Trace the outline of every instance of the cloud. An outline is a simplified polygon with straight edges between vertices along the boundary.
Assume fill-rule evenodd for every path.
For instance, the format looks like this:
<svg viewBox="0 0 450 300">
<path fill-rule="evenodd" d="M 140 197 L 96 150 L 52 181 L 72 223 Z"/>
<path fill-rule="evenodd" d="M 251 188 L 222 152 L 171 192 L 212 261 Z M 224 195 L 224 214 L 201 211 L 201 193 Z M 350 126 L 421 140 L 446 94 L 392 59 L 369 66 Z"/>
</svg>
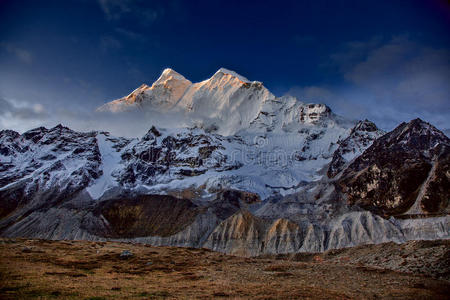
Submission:
<svg viewBox="0 0 450 300">
<path fill-rule="evenodd" d="M 111 36 L 102 36 L 100 39 L 100 49 L 104 52 L 105 52 L 111 49 L 114 50 L 116 50 L 122 48 L 122 45 L 120 41 Z"/>
<path fill-rule="evenodd" d="M 338 112 L 352 118 L 369 118 L 385 129 L 390 129 L 400 122 L 419 117 L 431 122 L 439 128 L 450 128 L 450 52 L 446 49 L 439 49 L 420 44 L 407 36 L 398 36 L 386 40 L 380 37 L 375 37 L 369 40 L 344 43 L 339 51 L 331 55 L 328 67 L 332 66 L 342 76 L 343 84 L 336 86 L 296 87 L 290 91 L 295 95 L 323 102 L 329 105 Z"/>
<path fill-rule="evenodd" d="M 344 63 L 337 61 L 340 65 L 345 79 L 359 87 L 366 88 L 379 97 L 395 101 L 394 104 L 411 104 L 430 109 L 441 109 L 443 105 L 448 105 L 450 100 L 450 87 L 449 83 L 450 75 L 450 51 L 443 49 L 436 49 L 420 45 L 406 37 L 395 37 L 386 43 L 375 47 L 372 42 L 360 45 L 367 47 L 362 51 L 358 52 L 365 58 L 352 64 Z M 348 45 L 346 53 L 355 53 L 358 49 L 353 45 Z"/>
<path fill-rule="evenodd" d="M 329 90 L 323 87 L 311 86 L 307 86 L 305 87 L 295 87 L 290 89 L 287 94 L 291 95 L 295 95 L 300 99 L 302 100 L 304 98 L 309 100 L 307 101 L 313 101 L 317 103 L 318 102 L 320 103 L 328 101 L 334 97 L 335 95 Z"/>
<path fill-rule="evenodd" d="M 359 103 L 355 103 L 346 98 L 337 91 L 332 91 L 332 88 L 315 86 L 311 86 L 299 87 L 298 86 L 290 89 L 286 94 L 297 97 L 301 101 L 307 103 L 320 103 L 325 104 L 331 107 L 335 113 L 344 115 L 348 118 L 353 119 L 364 119 L 368 112 L 366 107 L 365 107 Z"/>
<path fill-rule="evenodd" d="M 148 38 L 144 35 L 124 28 L 119 27 L 114 30 L 117 32 L 117 33 L 129 39 L 137 41 L 146 41 L 147 39 Z"/>
<path fill-rule="evenodd" d="M 99 0 L 98 2 L 107 19 L 112 20 L 116 20 L 121 18 L 121 16 L 131 11 L 131 5 L 130 5 L 132 1 L 126 0 Z"/>
<path fill-rule="evenodd" d="M 341 45 L 339 51 L 335 52 L 330 55 L 330 61 L 324 64 L 326 66 L 331 67 L 329 66 L 337 67 L 340 72 L 344 72 L 351 68 L 355 65 L 367 58 L 368 52 L 378 47 L 382 44 L 382 36 L 376 36 L 366 41 L 356 41 L 346 42 Z"/>
<path fill-rule="evenodd" d="M 98 0 L 99 5 L 103 12 L 107 20 L 114 21 L 118 21 L 127 18 L 132 18 L 133 22 L 137 21 L 143 24 L 149 24 L 155 21 L 164 15 L 164 9 L 160 6 L 155 6 L 154 3 L 140 0 Z M 152 8 L 147 6 L 152 3 Z"/>
<path fill-rule="evenodd" d="M 9 114 L 12 116 L 23 120 L 39 118 L 39 119 L 46 118 L 48 115 L 43 105 L 38 103 L 34 104 L 30 104 L 25 102 L 19 102 L 11 100 L 7 100 L 3 98 L 0 98 L 0 116 L 8 115 Z"/>
<path fill-rule="evenodd" d="M 17 130 L 22 131 L 30 128 L 35 126 L 39 126 L 47 121 L 50 115 L 47 111 L 43 105 L 38 103 L 32 104 L 25 102 L 21 102 L 15 101 L 10 99 L 0 98 L 0 129 L 13 128 Z"/>
<path fill-rule="evenodd" d="M 101 113 L 82 107 L 67 107 L 67 104 L 62 103 L 56 103 L 49 109 L 41 104 L 15 100 L 0 97 L 0 130 L 7 129 L 11 129 L 22 133 L 33 128 L 43 126 L 49 128 L 53 127 L 58 124 L 62 124 L 74 130 L 85 132 L 94 130 L 111 132 L 112 134 L 117 136 L 138 137 L 144 135 L 153 125 L 166 128 L 192 126 L 192 121 L 185 118 L 184 112 L 169 112 L 162 114 L 156 111 L 144 111 L 126 112 L 119 114 Z"/>
<path fill-rule="evenodd" d="M 21 61 L 25 63 L 31 63 L 33 59 L 31 52 L 28 52 L 30 51 L 18 47 L 11 43 L 0 43 L 0 46 L 4 49 L 9 53 L 14 55 Z"/>
</svg>

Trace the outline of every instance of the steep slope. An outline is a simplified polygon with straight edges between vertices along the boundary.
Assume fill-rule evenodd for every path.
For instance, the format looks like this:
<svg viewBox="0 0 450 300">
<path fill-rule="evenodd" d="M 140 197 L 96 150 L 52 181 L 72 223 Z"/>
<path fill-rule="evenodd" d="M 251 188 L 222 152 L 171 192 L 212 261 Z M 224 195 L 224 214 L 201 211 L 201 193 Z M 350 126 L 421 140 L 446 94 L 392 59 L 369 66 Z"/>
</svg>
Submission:
<svg viewBox="0 0 450 300">
<path fill-rule="evenodd" d="M 143 159 L 135 160 L 132 155 L 128 155 L 128 172 L 120 171 L 122 179 L 129 180 L 135 172 L 146 169 L 152 179 L 141 181 L 148 186 L 152 184 L 164 184 L 158 188 L 166 189 L 168 183 L 178 179 L 184 179 L 179 184 L 185 187 L 193 184 L 197 186 L 207 182 L 207 187 L 225 183 L 231 188 L 247 190 L 258 193 L 264 198 L 276 192 L 284 195 L 298 191 L 302 183 L 320 179 L 323 175 L 323 170 L 330 162 L 341 141 L 348 139 L 346 143 L 354 145 L 354 149 L 345 153 L 346 159 L 363 151 L 378 134 L 378 131 L 371 133 L 364 128 L 353 129 L 355 123 L 335 115 L 330 108 L 322 104 L 306 104 L 293 97 L 286 96 L 278 98 L 273 95 L 259 82 L 251 81 L 232 71 L 221 68 L 209 79 L 188 86 L 181 97 L 166 111 L 157 105 L 149 107 L 163 113 L 177 113 L 174 122 L 185 126 L 204 130 L 203 136 L 211 136 L 215 141 L 216 153 L 227 159 L 227 163 L 235 166 L 231 173 L 222 168 L 215 169 L 221 173 L 211 174 L 212 168 L 196 165 L 195 151 L 191 152 L 192 167 L 183 169 L 195 176 L 208 173 L 208 178 L 196 178 L 199 180 L 187 180 L 176 174 L 170 175 L 163 163 L 149 162 L 142 164 Z M 125 99 L 119 99 L 120 104 L 132 110 L 138 108 Z M 174 70 L 165 70 L 154 86 Z M 177 134 L 178 129 L 169 131 L 162 140 Z M 146 95 L 143 102 L 154 103 L 154 99 Z M 100 110 L 107 111 L 120 111 L 110 108 L 108 104 Z M 158 115 L 152 115 L 148 117 L 158 124 Z M 150 146 L 141 142 L 136 146 L 145 149 Z M 167 152 L 157 155 L 170 155 L 172 150 L 163 150 Z M 177 77 L 179 81 L 184 81 L 184 77 Z M 215 132 L 223 137 L 214 137 Z M 159 146 L 151 149 L 163 149 Z M 170 169 L 176 171 L 171 164 Z M 150 163 L 152 171 L 148 169 Z"/>
<path fill-rule="evenodd" d="M 316 180 L 294 181 L 295 187 L 271 187 L 269 183 L 288 183 L 286 174 L 296 174 L 295 165 L 282 166 L 283 159 L 273 162 L 276 166 L 258 162 L 263 151 L 267 151 L 269 145 L 253 145 L 252 156 L 245 158 L 233 156 L 234 150 L 246 151 L 250 145 L 246 141 L 248 137 L 224 137 L 198 129 L 168 130 L 153 128 L 140 140 L 115 138 L 105 133 L 77 133 L 61 126 L 50 129 L 39 128 L 20 135 L 11 131 L 1 132 L 2 185 L 0 189 L 2 205 L 1 235 L 11 237 L 36 237 L 52 239 L 74 239 L 135 241 L 157 245 L 205 247 L 224 252 L 247 256 L 296 252 L 315 252 L 363 244 L 393 241 L 400 242 L 412 239 L 450 238 L 450 219 L 446 214 L 448 203 L 445 172 L 448 172 L 447 148 L 448 139 L 428 124 L 415 120 L 381 137 L 332 180 L 313 171 L 318 176 Z M 376 202 L 361 203 L 353 200 L 354 183 L 371 170 L 370 165 L 395 164 L 398 157 L 408 157 L 414 166 L 423 161 L 436 161 L 435 168 L 430 167 L 421 189 L 417 188 L 422 211 L 429 211 L 425 203 L 437 204 L 439 216 L 425 216 L 417 219 L 400 217 L 387 219 L 373 213 L 385 215 Z M 323 153 L 309 152 L 311 156 L 297 162 L 304 168 L 326 160 L 319 160 Z M 347 145 L 359 145 L 361 150 L 366 144 L 356 135 L 355 143 L 346 138 Z M 394 184 L 409 172 L 395 173 L 389 182 Z M 369 166 L 356 171 L 355 166 L 368 162 Z M 399 193 L 400 201 L 408 201 L 408 195 Z M 370 183 L 357 186 L 368 189 L 372 187 Z M 76 173 L 68 166 L 77 166 Z M 350 179 L 348 186 L 342 183 Z M 61 167 L 49 168 L 55 164 Z"/>
<path fill-rule="evenodd" d="M 104 217 L 108 224 L 108 231 L 103 235 L 107 237 L 128 238 L 157 235 L 158 236 L 170 236 L 180 231 L 192 223 L 200 212 L 198 207 L 187 199 L 180 199 L 165 195 L 144 195 L 139 197 L 127 199 L 127 198 L 102 202 L 98 207 L 96 213 Z"/>
<path fill-rule="evenodd" d="M 242 166 L 240 163 L 230 160 L 230 157 L 226 155 L 225 148 L 222 144 L 222 138 L 218 136 L 205 133 L 203 130 L 195 129 L 180 130 L 175 132 L 163 131 L 159 131 L 153 126 L 146 135 L 138 142 L 122 154 L 122 161 L 125 167 L 114 175 L 123 186 L 134 187 L 140 185 L 146 185 L 150 186 L 160 183 L 169 183 L 174 180 L 181 180 L 187 177 L 194 177 L 205 173 L 209 170 L 213 170 L 219 172 L 236 169 Z"/>
<path fill-rule="evenodd" d="M 329 107 L 323 104 L 307 104 L 303 103 L 294 97 L 288 96 L 282 96 L 284 97 L 270 99 L 264 102 L 256 117 L 251 123 L 249 128 L 244 131 L 257 132 L 281 132 L 283 133 L 300 131 L 305 128 L 318 126 L 321 127 L 340 127 L 353 126 L 354 124 L 339 117 L 334 114 Z"/>
<path fill-rule="evenodd" d="M 101 167 L 101 158 L 96 139 L 96 133 L 79 133 L 59 125 L 53 128 L 47 129 L 42 127 L 28 131 L 21 135 L 12 131 L 0 131 L 0 159 L 1 163 L 0 186 L 1 216 L 5 217 L 17 209 L 25 208 L 29 204 L 28 209 L 36 209 L 42 205 L 50 206 L 66 199 L 85 188 L 91 182 L 102 175 Z"/>
<path fill-rule="evenodd" d="M 344 171 L 339 183 L 343 190 L 348 196 L 349 203 L 358 205 L 364 208 L 386 215 L 444 213 L 448 212 L 448 202 L 450 198 L 450 180 L 448 175 L 450 151 L 450 139 L 441 132 L 431 125 L 419 119 L 415 119 L 408 123 L 403 123 L 391 132 L 378 139 Z"/>
<path fill-rule="evenodd" d="M 250 82 L 246 78 L 226 69 L 221 68 L 209 79 L 192 85 L 186 92 L 177 105 L 178 108 L 186 111 L 190 118 L 194 119 L 206 128 L 217 129 L 218 133 L 225 135 L 231 135 L 235 133 L 240 129 L 248 127 L 250 123 L 257 115 L 262 104 L 269 99 L 275 98 L 261 83 L 256 81 Z"/>
<path fill-rule="evenodd" d="M 165 69 L 159 79 L 150 87 L 144 84 L 126 97 L 108 103 L 98 108 L 97 111 L 117 113 L 135 111 L 152 111 L 177 113 L 178 123 L 188 127 L 193 126 L 202 127 L 208 132 L 213 131 L 226 136 L 233 135 L 241 131 L 250 132 L 270 132 L 274 131 L 291 132 L 297 132 L 311 125 L 333 126 L 348 129 L 355 125 L 335 116 L 328 107 L 322 104 L 305 104 L 290 96 L 277 98 L 258 81 L 250 81 L 244 77 L 232 71 L 221 68 L 209 79 L 193 84 L 182 76 L 171 69 Z M 152 119 L 157 123 L 158 115 L 151 115 Z"/>
<path fill-rule="evenodd" d="M 134 109 L 151 110 L 159 110 L 166 111 L 173 107 L 191 85 L 192 83 L 174 70 L 169 68 L 164 70 L 159 79 L 150 86 L 144 84 L 125 97 L 108 103 L 102 106 L 97 109 L 99 112 L 106 111 L 117 113 L 119 112 L 130 111 Z"/>
<path fill-rule="evenodd" d="M 13 131 L 0 131 L 0 235 L 10 237 L 36 237 L 52 239 L 74 239 L 135 241 L 157 245 L 204 247 L 219 251 L 247 256 L 291 252 L 316 252 L 368 243 L 401 242 L 412 239 L 450 238 L 450 219 L 448 215 L 450 147 L 449 139 L 434 127 L 420 120 L 404 123 L 386 135 L 369 121 L 352 122 L 336 115 L 326 105 L 301 102 L 293 97 L 275 97 L 259 82 L 251 82 L 232 71 L 221 69 L 208 80 L 193 84 L 171 69 L 167 69 L 151 87 L 143 86 L 127 97 L 110 103 L 99 109 L 104 112 L 153 111 L 162 116 L 176 112 L 182 118 L 173 121 L 183 123 L 182 128 L 158 128 L 154 126 L 141 138 L 119 138 L 104 132 L 78 133 L 62 126 L 33 129 L 21 135 Z"/>
<path fill-rule="evenodd" d="M 338 142 L 339 148 L 335 151 L 327 173 L 328 177 L 332 178 L 340 172 L 355 158 L 362 154 L 373 142 L 375 140 L 384 134 L 385 132 L 377 128 L 375 124 L 367 120 L 359 121 L 355 127 L 351 131 L 347 138 Z"/>
</svg>

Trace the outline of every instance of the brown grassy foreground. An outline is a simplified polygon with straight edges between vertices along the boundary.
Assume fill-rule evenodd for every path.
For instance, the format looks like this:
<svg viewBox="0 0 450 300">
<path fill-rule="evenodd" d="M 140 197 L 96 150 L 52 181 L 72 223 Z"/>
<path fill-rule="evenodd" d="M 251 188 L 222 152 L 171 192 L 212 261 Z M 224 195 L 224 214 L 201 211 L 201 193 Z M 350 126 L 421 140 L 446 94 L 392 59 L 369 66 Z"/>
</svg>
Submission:
<svg viewBox="0 0 450 300">
<path fill-rule="evenodd" d="M 202 249 L 159 247 L 110 242 L 56 241 L 11 239 L 0 239 L 0 299 L 49 298 L 90 299 L 131 298 L 143 299 L 156 298 L 215 298 L 290 299 L 302 298 L 325 299 L 357 299 L 372 298 L 449 299 L 449 282 L 420 275 L 402 273 L 361 265 L 352 265 L 345 262 L 330 262 L 320 257 L 313 258 L 309 261 L 305 262 L 264 258 L 244 258 L 229 256 Z M 119 254 L 124 250 L 129 250 L 135 255 L 131 258 L 126 260 L 119 259 Z"/>
</svg>

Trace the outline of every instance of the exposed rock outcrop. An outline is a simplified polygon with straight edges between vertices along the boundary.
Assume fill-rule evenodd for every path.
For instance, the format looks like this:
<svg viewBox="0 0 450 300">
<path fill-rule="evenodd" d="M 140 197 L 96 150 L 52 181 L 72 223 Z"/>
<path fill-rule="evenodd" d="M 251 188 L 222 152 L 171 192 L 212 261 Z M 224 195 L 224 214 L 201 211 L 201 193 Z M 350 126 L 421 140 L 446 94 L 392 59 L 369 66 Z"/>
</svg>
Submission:
<svg viewBox="0 0 450 300">
<path fill-rule="evenodd" d="M 336 115 L 324 104 L 306 104 L 288 96 L 276 98 L 259 82 L 251 81 L 229 70 L 221 69 L 208 80 L 193 84 L 170 68 L 151 86 L 144 85 L 126 97 L 105 105 L 101 111 L 155 110 L 158 114 L 168 111 L 188 120 L 182 127 L 165 129 L 153 127 L 140 139 L 118 138 L 103 132 L 78 133 L 62 126 L 33 129 L 21 135 L 13 131 L 0 131 L 0 235 L 8 237 L 28 237 L 54 239 L 114 240 L 173 246 L 202 247 L 242 256 L 298 252 L 317 252 L 369 243 L 402 242 L 412 239 L 450 238 L 449 200 L 450 196 L 450 139 L 432 126 L 420 120 L 402 124 L 392 132 L 385 134 L 369 121 L 353 122 Z"/>
<path fill-rule="evenodd" d="M 203 130 L 197 129 L 188 129 L 172 134 L 164 133 L 153 127 L 149 131 L 142 139 L 132 147 L 123 153 L 121 157 L 125 166 L 122 170 L 118 171 L 114 175 L 122 185 L 130 187 L 142 184 L 152 185 L 158 183 L 166 183 L 171 181 L 171 180 L 200 175 L 211 169 L 218 172 L 240 168 L 241 166 L 239 162 L 233 161 L 223 152 L 222 139 L 218 135 L 206 134 Z"/>
<path fill-rule="evenodd" d="M 85 188 L 94 180 L 102 175 L 101 164 L 101 158 L 96 138 L 96 133 L 81 133 L 73 131 L 68 128 L 59 125 L 50 129 L 41 127 L 28 131 L 21 135 L 11 131 L 0 131 L 0 147 L 3 157 L 1 161 L 0 184 L 0 217 L 5 217 L 17 210 L 34 210 L 44 207 L 49 207 L 70 198 Z"/>
<path fill-rule="evenodd" d="M 96 210 L 97 214 L 106 220 L 107 228 L 107 233 L 105 237 L 114 238 L 129 238 L 151 236 L 161 236 L 163 237 L 173 235 L 180 231 L 192 223 L 202 210 L 188 199 L 179 199 L 174 197 L 163 195 L 143 195 L 133 198 L 125 198 L 114 200 L 110 200 L 100 203 Z"/>
<path fill-rule="evenodd" d="M 450 196 L 449 182 L 448 165 L 450 153 L 450 140 L 441 132 L 431 125 L 419 119 L 416 119 L 408 123 L 403 123 L 391 132 L 378 139 L 344 171 L 339 183 L 342 189 L 347 196 L 350 204 L 354 204 L 377 213 L 387 215 L 395 215 L 407 213 L 414 206 L 413 214 L 446 213 Z M 440 186 L 433 189 L 433 185 Z"/>
<path fill-rule="evenodd" d="M 373 142 L 375 140 L 384 134 L 385 132 L 377 128 L 377 127 L 374 123 L 367 120 L 359 121 L 351 131 L 348 137 L 341 141 L 338 141 L 339 147 L 333 154 L 333 158 L 329 166 L 327 173 L 328 177 L 333 178 L 340 172 L 345 169 L 352 160 L 362 154 Z"/>
</svg>

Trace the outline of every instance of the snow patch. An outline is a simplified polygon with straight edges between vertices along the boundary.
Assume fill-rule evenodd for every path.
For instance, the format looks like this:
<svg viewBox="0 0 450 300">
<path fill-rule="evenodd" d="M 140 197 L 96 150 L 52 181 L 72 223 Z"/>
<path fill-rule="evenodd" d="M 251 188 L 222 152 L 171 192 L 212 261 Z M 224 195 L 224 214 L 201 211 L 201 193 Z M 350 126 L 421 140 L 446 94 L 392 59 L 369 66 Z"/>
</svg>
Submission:
<svg viewBox="0 0 450 300">
<path fill-rule="evenodd" d="M 101 177 L 94 181 L 90 186 L 86 188 L 87 191 L 93 199 L 97 199 L 101 197 L 105 192 L 112 187 L 119 185 L 112 174 L 115 168 L 119 167 L 121 159 L 121 152 L 116 151 L 114 147 L 115 144 L 104 134 L 97 134 L 97 141 L 102 160 L 101 169 L 103 173 Z"/>
</svg>

